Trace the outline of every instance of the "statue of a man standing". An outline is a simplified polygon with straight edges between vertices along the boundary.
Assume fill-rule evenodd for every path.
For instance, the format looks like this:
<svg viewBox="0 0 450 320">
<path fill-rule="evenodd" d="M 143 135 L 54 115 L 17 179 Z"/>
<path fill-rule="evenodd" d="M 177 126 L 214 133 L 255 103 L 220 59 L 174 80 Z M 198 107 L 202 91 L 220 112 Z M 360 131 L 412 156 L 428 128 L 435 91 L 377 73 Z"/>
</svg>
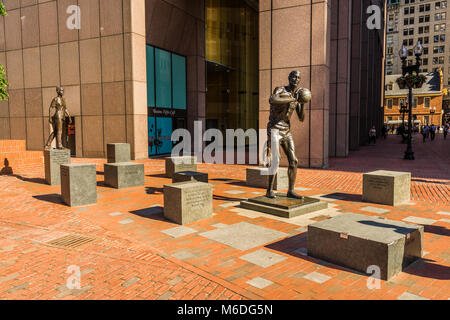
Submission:
<svg viewBox="0 0 450 320">
<path fill-rule="evenodd" d="M 70 115 L 66 107 L 66 103 L 63 97 L 64 93 L 64 89 L 61 87 L 56 87 L 57 96 L 52 101 L 49 110 L 49 123 L 53 126 L 53 131 L 50 135 L 46 144 L 45 148 L 48 149 L 50 148 L 53 141 L 56 136 L 57 145 L 57 149 L 64 149 L 62 141 L 63 127 L 66 117 L 69 119 L 69 123 L 72 123 Z M 53 116 L 52 115 L 53 108 L 54 110 L 55 108 Z"/>
<path fill-rule="evenodd" d="M 280 158 L 280 153 L 272 155 L 273 148 L 272 143 L 276 143 L 281 146 L 287 156 L 289 163 L 288 173 L 289 183 L 289 189 L 287 197 L 297 199 L 305 199 L 295 192 L 295 183 L 297 174 L 298 162 L 295 150 L 294 140 L 290 130 L 290 119 L 295 109 L 300 121 L 304 122 L 305 116 L 304 104 L 308 103 L 311 99 L 311 92 L 307 89 L 299 87 L 300 81 L 300 71 L 292 71 L 289 76 L 289 85 L 285 87 L 279 87 L 275 89 L 269 101 L 270 105 L 270 117 L 268 125 L 268 150 L 267 154 L 269 161 L 274 159 L 272 156 Z M 274 184 L 276 176 L 276 172 L 269 172 L 269 183 L 266 196 L 272 199 L 277 197 L 274 191 Z"/>
</svg>

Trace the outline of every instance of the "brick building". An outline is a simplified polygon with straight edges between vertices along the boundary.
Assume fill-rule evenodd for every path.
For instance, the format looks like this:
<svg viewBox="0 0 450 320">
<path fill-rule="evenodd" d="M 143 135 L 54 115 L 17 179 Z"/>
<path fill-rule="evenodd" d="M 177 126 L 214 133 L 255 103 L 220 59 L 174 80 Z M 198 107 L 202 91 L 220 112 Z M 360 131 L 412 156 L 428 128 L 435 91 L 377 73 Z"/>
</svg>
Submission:
<svg viewBox="0 0 450 320">
<path fill-rule="evenodd" d="M 443 101 L 444 91 L 442 79 L 442 71 L 426 74 L 427 80 L 421 89 L 413 89 L 414 104 L 413 107 L 413 114 L 416 125 L 442 125 L 443 113 Z M 400 125 L 403 120 L 403 115 L 400 111 L 402 105 L 407 105 L 408 97 L 408 89 L 400 89 L 396 81 L 401 75 L 388 75 L 386 78 L 385 105 L 385 123 L 394 127 Z M 404 117 L 405 121 L 409 120 L 407 112 Z"/>
</svg>

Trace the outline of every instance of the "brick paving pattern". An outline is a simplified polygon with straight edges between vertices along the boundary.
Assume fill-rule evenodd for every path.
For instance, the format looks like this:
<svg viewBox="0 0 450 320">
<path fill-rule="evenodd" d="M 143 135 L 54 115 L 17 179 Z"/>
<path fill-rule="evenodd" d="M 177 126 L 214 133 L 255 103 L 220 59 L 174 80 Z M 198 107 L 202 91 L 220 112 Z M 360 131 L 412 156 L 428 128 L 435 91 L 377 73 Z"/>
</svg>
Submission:
<svg viewBox="0 0 450 320">
<path fill-rule="evenodd" d="M 300 170 L 297 184 L 303 195 L 314 196 L 329 202 L 329 209 L 288 220 L 238 208 L 241 198 L 255 197 L 262 189 L 245 187 L 245 166 L 199 164 L 199 171 L 209 173 L 210 181 L 214 186 L 214 218 L 181 227 L 164 219 L 162 187 L 171 181 L 164 176 L 164 161 L 158 159 L 138 161 L 145 164 L 146 186 L 117 191 L 103 185 L 103 159 L 73 159 L 73 162 L 96 163 L 98 171 L 98 205 L 69 209 L 59 198 L 60 187 L 44 185 L 42 164 L 10 176 L 0 176 L 0 299 L 446 299 L 450 299 L 449 190 L 450 179 L 448 142 L 439 137 L 433 144 L 415 144 L 417 162 L 405 162 L 401 159 L 404 148 L 395 137 L 379 142 L 376 147 L 363 147 L 346 159 L 332 159 L 328 170 Z M 348 212 L 425 224 L 424 257 L 410 266 L 389 282 L 381 281 L 380 289 L 371 290 L 367 285 L 368 276 L 307 256 L 307 225 Z M 413 202 L 395 207 L 363 203 L 361 193 L 362 173 L 379 169 L 413 172 Z M 79 266 L 81 273 L 81 288 L 70 290 L 66 284 L 71 274 L 67 273 L 69 266 Z M 70 239 L 74 236 L 81 237 L 79 242 L 64 248 L 57 239 Z M 248 242 L 248 229 L 256 236 Z"/>
</svg>

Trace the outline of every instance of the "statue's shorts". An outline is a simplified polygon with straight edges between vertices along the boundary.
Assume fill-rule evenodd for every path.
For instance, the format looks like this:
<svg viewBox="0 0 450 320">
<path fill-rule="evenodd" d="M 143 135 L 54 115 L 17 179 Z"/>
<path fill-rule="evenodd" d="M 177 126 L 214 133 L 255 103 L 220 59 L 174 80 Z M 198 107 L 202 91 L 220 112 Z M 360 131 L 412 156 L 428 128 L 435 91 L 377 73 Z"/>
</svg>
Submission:
<svg viewBox="0 0 450 320">
<path fill-rule="evenodd" d="M 296 156 L 294 140 L 289 128 L 285 129 L 270 128 L 269 126 L 267 133 L 268 133 L 268 146 L 270 147 L 272 154 L 272 162 L 279 163 L 281 156 L 279 149 L 279 146 L 281 146 L 286 154 L 288 158 L 289 164 L 291 166 L 297 167 L 298 163 L 298 160 Z"/>
</svg>

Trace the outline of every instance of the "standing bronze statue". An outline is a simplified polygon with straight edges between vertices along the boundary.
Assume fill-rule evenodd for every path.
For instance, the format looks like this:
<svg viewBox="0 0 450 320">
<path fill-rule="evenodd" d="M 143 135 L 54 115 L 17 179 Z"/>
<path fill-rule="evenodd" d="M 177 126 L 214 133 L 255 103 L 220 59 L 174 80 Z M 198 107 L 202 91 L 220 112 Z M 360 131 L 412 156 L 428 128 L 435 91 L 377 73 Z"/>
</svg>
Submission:
<svg viewBox="0 0 450 320">
<path fill-rule="evenodd" d="M 299 118 L 299 120 L 303 122 L 305 118 L 304 104 L 308 103 L 311 99 L 311 92 L 307 89 L 299 87 L 301 76 L 300 71 L 292 71 L 289 76 L 289 85 L 285 87 L 277 87 L 274 92 L 269 101 L 270 105 L 270 117 L 267 131 L 268 135 L 267 158 L 269 161 L 268 165 L 271 166 L 273 160 L 272 156 L 280 157 L 280 153 L 272 155 L 272 140 L 281 146 L 288 158 L 289 164 L 288 172 L 289 184 L 288 198 L 299 199 L 301 200 L 305 198 L 295 193 L 295 183 L 297 174 L 298 162 L 295 150 L 294 140 L 290 130 L 290 120 L 292 115 L 295 110 Z M 266 196 L 272 199 L 277 198 L 274 189 L 274 184 L 277 172 L 270 172 L 268 189 Z"/>
<path fill-rule="evenodd" d="M 49 137 L 45 147 L 46 149 L 50 148 L 53 141 L 56 137 L 57 145 L 57 149 L 64 149 L 62 139 L 64 123 L 65 123 L 66 117 L 69 119 L 69 123 L 72 123 L 70 115 L 67 109 L 65 99 L 63 98 L 64 90 L 61 86 L 56 88 L 57 96 L 52 101 L 49 110 L 49 123 L 52 124 L 53 130 Z M 52 115 L 52 110 L 55 109 L 53 116 Z"/>
</svg>

